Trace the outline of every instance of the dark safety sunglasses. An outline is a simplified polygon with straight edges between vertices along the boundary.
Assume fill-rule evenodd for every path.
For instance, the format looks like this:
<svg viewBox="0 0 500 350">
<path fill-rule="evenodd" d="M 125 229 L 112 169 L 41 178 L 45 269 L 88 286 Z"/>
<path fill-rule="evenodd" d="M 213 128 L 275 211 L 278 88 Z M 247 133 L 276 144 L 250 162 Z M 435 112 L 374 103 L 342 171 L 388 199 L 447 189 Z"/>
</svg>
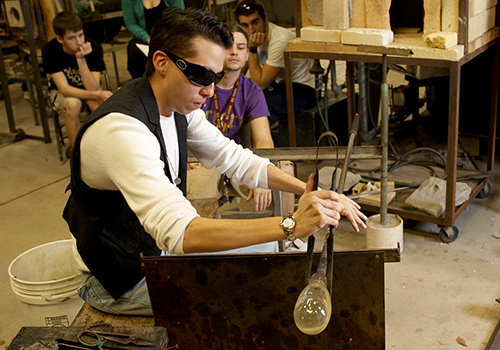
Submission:
<svg viewBox="0 0 500 350">
<path fill-rule="evenodd" d="M 209 85 L 213 83 L 217 84 L 221 81 L 225 74 L 225 71 L 221 71 L 217 73 L 206 67 L 196 64 L 192 63 L 173 54 L 167 51 L 161 50 L 163 52 L 168 56 L 183 73 L 190 82 L 198 86 L 204 87 Z"/>
</svg>

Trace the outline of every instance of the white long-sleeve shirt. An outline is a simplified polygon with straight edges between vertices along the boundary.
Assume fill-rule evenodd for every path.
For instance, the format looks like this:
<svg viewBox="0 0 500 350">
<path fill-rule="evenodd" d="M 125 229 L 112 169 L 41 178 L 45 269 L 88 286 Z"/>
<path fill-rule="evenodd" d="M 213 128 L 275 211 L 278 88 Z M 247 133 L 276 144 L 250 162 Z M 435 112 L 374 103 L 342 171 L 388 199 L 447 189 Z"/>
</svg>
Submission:
<svg viewBox="0 0 500 350">
<path fill-rule="evenodd" d="M 183 239 L 186 227 L 195 218 L 199 216 L 195 209 L 178 188 L 165 175 L 164 166 L 171 166 L 174 170 L 173 178 L 177 176 L 178 162 L 178 143 L 174 118 L 161 116 L 160 122 L 170 164 L 165 164 L 160 159 L 160 146 L 156 138 L 143 123 L 135 118 L 120 113 L 112 113 L 96 121 L 83 135 L 81 145 L 81 178 L 90 187 L 103 190 L 119 190 L 145 229 L 155 240 L 159 248 L 177 254 L 183 254 Z M 216 167 L 219 172 L 225 173 L 237 183 L 243 183 L 250 187 L 268 188 L 267 177 L 267 167 L 270 163 L 268 159 L 259 158 L 249 150 L 243 148 L 222 135 L 216 127 L 207 121 L 203 110 L 196 110 L 186 116 L 188 124 L 187 131 L 187 142 L 188 148 L 206 168 Z M 76 256 L 81 270 L 88 271 L 80 257 Z"/>
</svg>

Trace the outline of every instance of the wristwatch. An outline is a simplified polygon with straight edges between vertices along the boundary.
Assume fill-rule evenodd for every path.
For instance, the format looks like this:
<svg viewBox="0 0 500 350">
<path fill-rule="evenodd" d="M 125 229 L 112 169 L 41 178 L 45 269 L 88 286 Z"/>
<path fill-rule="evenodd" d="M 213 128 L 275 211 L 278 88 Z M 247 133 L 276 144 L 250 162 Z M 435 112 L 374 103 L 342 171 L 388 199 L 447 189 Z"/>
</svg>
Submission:
<svg viewBox="0 0 500 350">
<path fill-rule="evenodd" d="M 293 215 L 294 214 L 288 214 L 283 217 L 280 222 L 280 226 L 283 230 L 288 241 L 293 241 L 296 239 L 293 233 L 296 225 L 296 221 Z"/>
<path fill-rule="evenodd" d="M 249 46 L 248 49 L 250 53 L 257 53 L 257 51 L 258 51 L 256 46 Z"/>
</svg>

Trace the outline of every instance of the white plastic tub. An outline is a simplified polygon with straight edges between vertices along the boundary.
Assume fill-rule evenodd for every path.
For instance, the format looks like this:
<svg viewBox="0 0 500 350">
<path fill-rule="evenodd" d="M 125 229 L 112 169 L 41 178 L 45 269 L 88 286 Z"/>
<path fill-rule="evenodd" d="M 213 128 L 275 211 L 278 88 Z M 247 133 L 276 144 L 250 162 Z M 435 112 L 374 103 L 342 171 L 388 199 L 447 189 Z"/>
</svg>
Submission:
<svg viewBox="0 0 500 350">
<path fill-rule="evenodd" d="M 81 274 L 75 264 L 72 253 L 72 240 L 61 240 L 38 246 L 23 253 L 11 262 L 8 269 L 12 289 L 21 304 L 27 326 L 50 326 L 58 324 L 69 326 L 85 302 L 77 296 L 77 291 L 81 284 Z"/>
</svg>

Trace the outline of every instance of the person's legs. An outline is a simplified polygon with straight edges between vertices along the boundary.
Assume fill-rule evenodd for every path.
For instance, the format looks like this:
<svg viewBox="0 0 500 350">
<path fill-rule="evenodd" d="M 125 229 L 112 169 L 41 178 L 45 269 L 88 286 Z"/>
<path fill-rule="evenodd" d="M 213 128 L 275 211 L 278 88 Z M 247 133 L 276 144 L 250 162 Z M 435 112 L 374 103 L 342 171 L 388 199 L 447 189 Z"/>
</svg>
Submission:
<svg viewBox="0 0 500 350">
<path fill-rule="evenodd" d="M 282 118 L 287 116 L 287 107 L 286 92 L 286 88 L 285 84 L 278 84 L 273 81 L 267 88 L 263 90 L 268 107 L 270 113 L 269 122 L 271 126 L 276 122 Z"/>
<path fill-rule="evenodd" d="M 299 83 L 293 83 L 294 112 L 297 112 L 309 109 L 315 106 L 316 102 L 315 94 L 315 90 L 310 86 Z"/>
<path fill-rule="evenodd" d="M 66 130 L 71 147 L 73 146 L 76 136 L 81 124 L 80 117 L 82 106 L 82 101 L 78 99 L 71 99 L 67 101 L 65 108 L 65 114 L 64 112 Z"/>
<path fill-rule="evenodd" d="M 138 48 L 136 44 L 146 44 L 142 42 L 135 39 L 132 39 L 129 43 L 127 49 L 127 69 L 133 79 L 140 78 L 145 72 L 146 65 L 147 61 L 147 56 Z"/>
<path fill-rule="evenodd" d="M 49 97 L 53 107 L 59 115 L 63 115 L 65 119 L 65 125 L 68 138 L 71 146 L 73 145 L 77 133 L 80 127 L 80 115 L 82 107 L 82 102 L 80 99 L 72 97 L 66 97 L 56 90 L 49 91 Z"/>
<path fill-rule="evenodd" d="M 282 118 L 287 118 L 288 113 L 287 104 L 286 83 L 278 84 L 274 82 L 264 90 L 264 93 L 269 110 L 271 115 L 269 119 L 270 125 L 273 125 L 274 123 Z M 312 87 L 298 83 L 293 83 L 294 109 L 294 113 L 311 108 L 316 104 L 315 95 L 315 91 Z"/>
<path fill-rule="evenodd" d="M 118 299 L 115 300 L 91 273 L 82 272 L 82 285 L 78 291 L 79 296 L 93 307 L 103 312 L 111 314 L 133 315 L 140 316 L 151 316 L 153 313 L 145 279 L 141 280 L 134 288 L 128 291 Z"/>
</svg>

